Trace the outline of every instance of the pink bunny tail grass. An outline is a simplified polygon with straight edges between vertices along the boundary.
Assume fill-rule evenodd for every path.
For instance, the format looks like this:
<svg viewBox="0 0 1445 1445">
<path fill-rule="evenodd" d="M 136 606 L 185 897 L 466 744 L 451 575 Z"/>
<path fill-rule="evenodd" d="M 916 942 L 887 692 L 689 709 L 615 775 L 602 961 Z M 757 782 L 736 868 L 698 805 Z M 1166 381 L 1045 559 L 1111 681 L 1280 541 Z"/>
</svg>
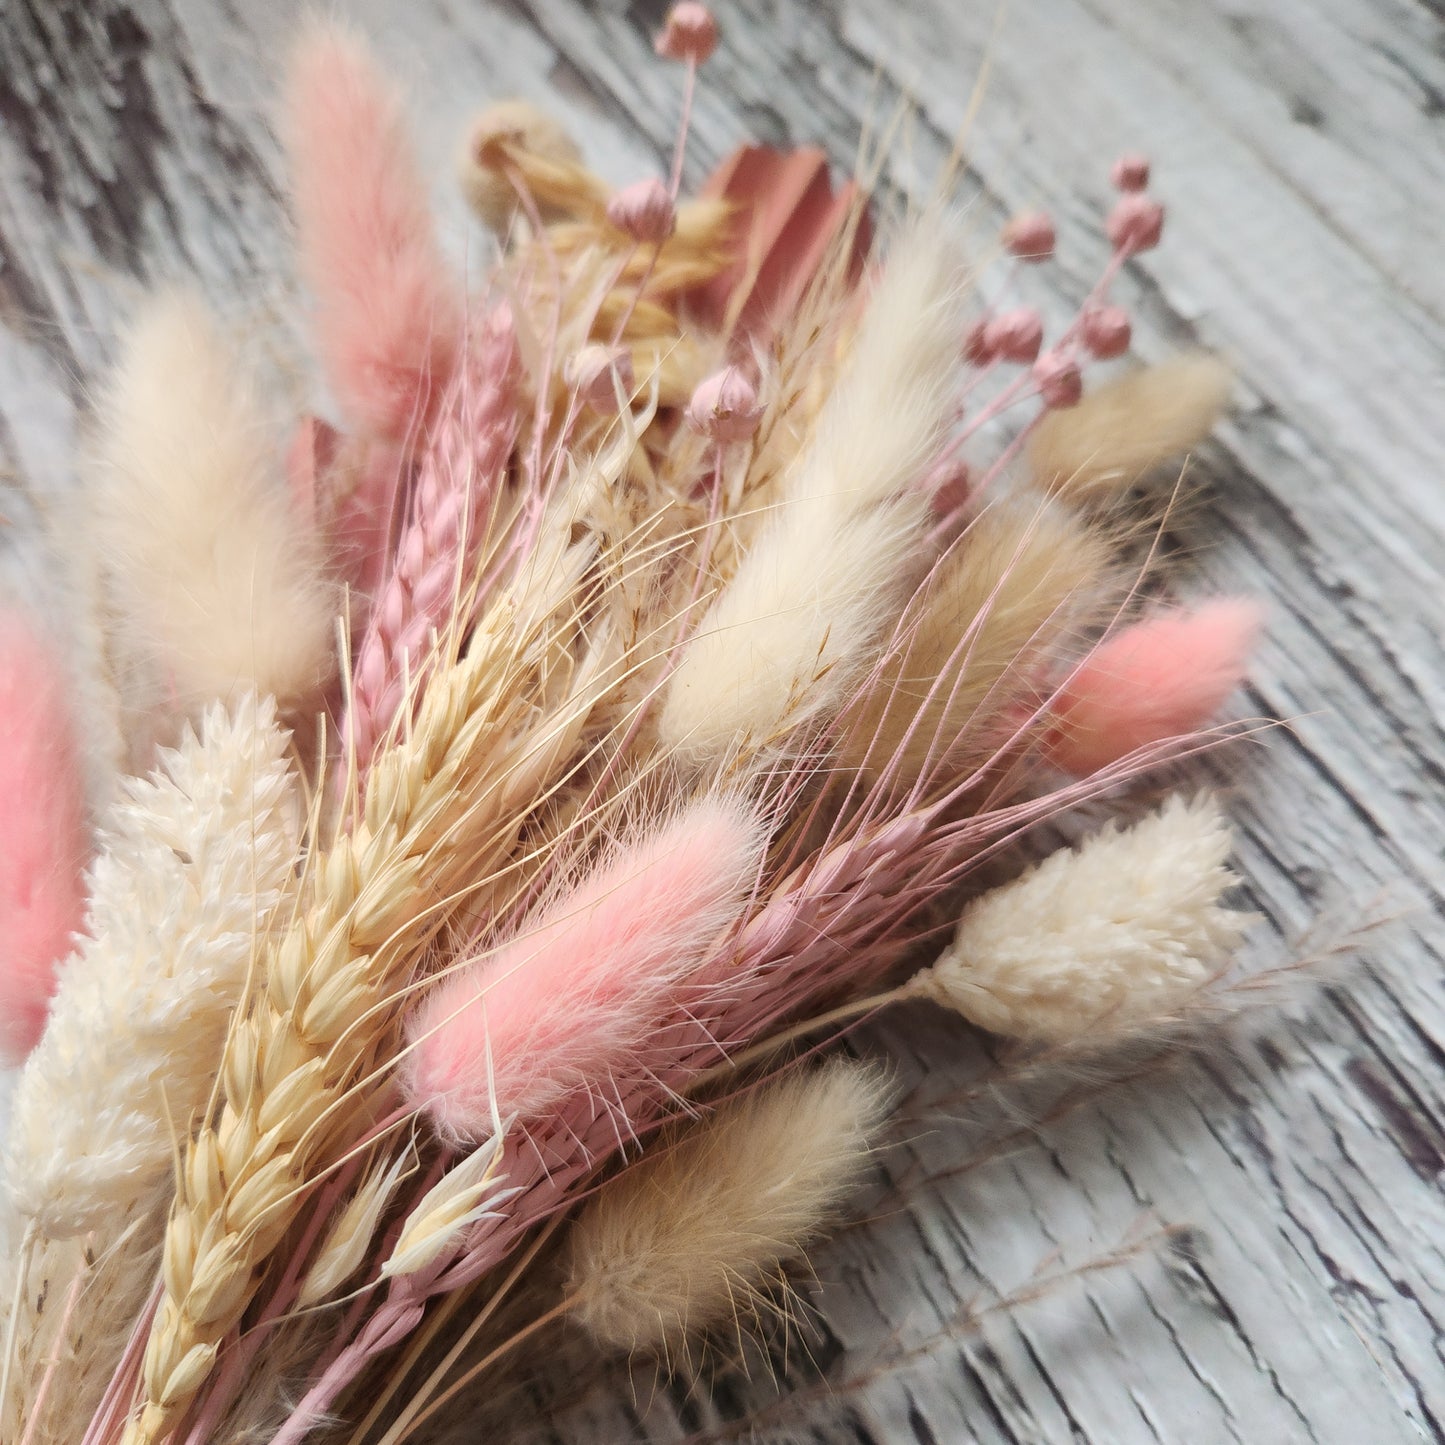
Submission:
<svg viewBox="0 0 1445 1445">
<path fill-rule="evenodd" d="M 455 365 L 463 337 L 462 289 L 443 259 L 399 97 L 361 42 L 340 28 L 320 21 L 307 29 L 292 58 L 287 95 L 288 138 L 302 268 L 317 301 L 317 340 L 328 380 L 353 423 L 369 436 L 396 441 L 423 425 Z"/>
<path fill-rule="evenodd" d="M 83 922 L 84 896 L 82 872 L 89 845 L 82 788 L 82 762 L 60 675 L 48 649 L 20 613 L 0 610 L 0 795 L 5 801 L 5 817 L 0 832 L 0 1063 L 15 1064 L 29 1052 L 42 1034 L 58 961 L 68 953 L 71 936 Z"/>
<path fill-rule="evenodd" d="M 409 1093 L 447 1137 L 475 1139 L 492 1133 L 496 1119 L 535 1120 L 576 1089 L 607 1086 L 616 1071 L 631 1067 L 640 1043 L 674 1005 L 675 990 L 737 921 L 758 878 L 767 834 L 743 803 L 712 799 L 695 804 L 639 841 L 618 851 L 542 914 L 535 927 L 438 987 L 420 1008 L 409 1031 L 414 1042 L 408 1077 Z"/>
<path fill-rule="evenodd" d="M 1134 750 L 1167 738 L 1194 732 L 1208 724 L 1242 680 L 1249 657 L 1263 621 L 1263 609 L 1248 599 L 1224 598 L 1204 604 L 1192 612 L 1151 618 L 1134 624 L 1105 641 L 1068 677 L 1055 710 L 1057 725 L 1044 746 L 1049 760 L 1066 771 L 1081 776 L 1116 762 Z"/>
</svg>

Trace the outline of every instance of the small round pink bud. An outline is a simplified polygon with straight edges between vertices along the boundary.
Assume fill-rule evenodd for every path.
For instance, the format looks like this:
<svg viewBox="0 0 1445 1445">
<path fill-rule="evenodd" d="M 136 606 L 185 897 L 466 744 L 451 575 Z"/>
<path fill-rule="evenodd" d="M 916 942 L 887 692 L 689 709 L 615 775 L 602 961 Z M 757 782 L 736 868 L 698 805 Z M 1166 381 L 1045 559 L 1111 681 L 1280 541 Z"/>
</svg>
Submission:
<svg viewBox="0 0 1445 1445">
<path fill-rule="evenodd" d="M 1111 169 L 1110 179 L 1116 189 L 1126 192 L 1138 192 L 1146 189 L 1150 176 L 1150 163 L 1147 157 L 1138 153 L 1125 153 L 1117 158 Z"/>
<path fill-rule="evenodd" d="M 1121 355 L 1129 347 L 1132 331 L 1130 316 L 1123 307 L 1115 305 L 1090 306 L 1081 318 L 1080 333 L 1084 345 L 1096 358 L 1109 359 Z"/>
<path fill-rule="evenodd" d="M 1050 216 L 1041 210 L 1018 215 L 1009 221 L 1003 230 L 1001 239 L 1006 250 L 1019 259 L 1030 262 L 1040 262 L 1052 256 L 1056 241 L 1055 226 Z"/>
<path fill-rule="evenodd" d="M 1164 207 L 1144 194 L 1130 192 L 1121 196 L 1108 217 L 1106 224 L 1106 235 L 1117 252 L 1131 254 L 1150 249 L 1158 244 L 1162 233 L 1164 218 Z"/>
<path fill-rule="evenodd" d="M 761 419 L 762 411 L 754 385 L 738 367 L 730 366 L 702 381 L 694 391 L 686 413 L 688 422 L 695 428 L 706 433 L 721 443 L 748 439 L 755 432 Z"/>
<path fill-rule="evenodd" d="M 1077 361 L 1068 353 L 1057 350 L 1050 350 L 1039 357 L 1033 367 L 1033 375 L 1045 407 L 1052 409 L 1061 409 L 1076 406 L 1082 395 L 1082 374 Z"/>
<path fill-rule="evenodd" d="M 572 357 L 565 369 L 565 378 L 581 403 L 608 416 L 619 411 L 619 391 L 624 399 L 632 390 L 635 381 L 631 356 L 626 348 L 614 349 L 594 343 L 585 346 Z"/>
<path fill-rule="evenodd" d="M 615 193 L 608 202 L 605 213 L 611 224 L 640 243 L 661 244 L 672 235 L 676 220 L 674 204 L 666 186 L 656 177 L 632 183 Z"/>
<path fill-rule="evenodd" d="M 703 64 L 712 56 L 718 43 L 718 28 L 715 18 L 705 5 L 687 0 L 672 7 L 654 44 L 655 52 L 665 59 Z"/>
<path fill-rule="evenodd" d="M 982 367 L 996 358 L 996 350 L 989 336 L 990 317 L 986 316 L 974 322 L 965 335 L 963 350 L 964 357 L 970 364 Z"/>
<path fill-rule="evenodd" d="M 989 322 L 985 330 L 985 343 L 994 355 L 1005 360 L 1022 363 L 1032 362 L 1039 354 L 1043 337 L 1043 324 L 1040 314 L 1032 308 L 1018 308 L 1000 314 Z"/>
</svg>

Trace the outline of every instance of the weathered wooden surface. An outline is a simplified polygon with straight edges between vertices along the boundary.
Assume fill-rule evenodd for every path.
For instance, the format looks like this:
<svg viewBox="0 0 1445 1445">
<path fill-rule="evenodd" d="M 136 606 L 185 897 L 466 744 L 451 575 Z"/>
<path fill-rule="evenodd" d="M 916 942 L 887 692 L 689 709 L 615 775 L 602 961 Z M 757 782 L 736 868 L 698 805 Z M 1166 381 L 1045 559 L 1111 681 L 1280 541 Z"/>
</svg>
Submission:
<svg viewBox="0 0 1445 1445">
<path fill-rule="evenodd" d="M 1383 889 L 1401 921 L 1366 944 L 1364 963 L 1290 1014 L 1268 1014 L 1232 1056 L 1193 1061 L 1105 1094 L 1007 1154 L 960 1170 L 989 1138 L 967 1098 L 938 1116 L 915 1106 L 960 1090 L 977 1070 L 979 1045 L 922 1011 L 888 1021 L 860 1043 L 895 1054 L 905 1086 L 921 1085 L 884 1160 L 870 1215 L 817 1258 L 821 1389 L 794 1350 L 792 1403 L 759 1417 L 761 1438 L 836 1441 L 1338 1442 L 1445 1439 L 1445 1111 L 1445 1000 L 1440 969 L 1445 473 L 1445 12 L 1425 0 L 1017 0 L 1003 7 L 950 0 L 733 0 L 719 6 L 726 42 L 704 76 L 691 166 L 699 174 L 742 138 L 820 140 L 848 161 L 863 117 L 888 117 L 901 88 L 918 103 L 888 174 L 905 193 L 926 189 L 964 112 L 986 51 L 992 61 L 964 188 L 981 226 L 1025 203 L 1046 201 L 1060 220 L 1062 262 L 1038 282 L 1076 300 L 1102 255 L 1097 231 L 1109 158 L 1126 145 L 1150 150 L 1171 218 L 1166 246 L 1135 268 L 1139 351 L 1148 358 L 1196 341 L 1221 350 L 1240 370 L 1239 409 L 1198 463 L 1205 499 L 1181 525 L 1199 587 L 1249 587 L 1273 605 L 1249 706 L 1300 721 L 1263 750 L 1217 759 L 1207 771 L 1234 784 L 1242 869 L 1265 916 L 1256 958 L 1276 960 L 1322 908 L 1368 909 Z M 33 545 L 38 510 L 62 519 L 78 421 L 138 282 L 191 274 L 234 315 L 295 333 L 277 153 L 265 119 L 293 7 L 281 0 L 4 0 L 0 7 L 0 495 L 10 576 L 49 576 Z M 521 92 L 558 110 L 612 180 L 656 169 L 673 127 L 677 77 L 649 55 L 661 0 L 341 0 L 416 85 L 418 120 L 457 245 L 470 245 L 443 162 L 469 109 L 497 95 Z M 767 1381 L 684 1403 L 641 1378 L 633 1401 L 619 1380 L 561 1418 L 560 1437 L 577 1442 L 688 1436 L 775 1396 Z M 1119 1270 L 1087 1274 L 958 1329 L 959 1306 L 1026 1289 L 1036 1272 L 1089 1261 L 1161 1222 L 1191 1226 L 1187 1238 Z"/>
</svg>

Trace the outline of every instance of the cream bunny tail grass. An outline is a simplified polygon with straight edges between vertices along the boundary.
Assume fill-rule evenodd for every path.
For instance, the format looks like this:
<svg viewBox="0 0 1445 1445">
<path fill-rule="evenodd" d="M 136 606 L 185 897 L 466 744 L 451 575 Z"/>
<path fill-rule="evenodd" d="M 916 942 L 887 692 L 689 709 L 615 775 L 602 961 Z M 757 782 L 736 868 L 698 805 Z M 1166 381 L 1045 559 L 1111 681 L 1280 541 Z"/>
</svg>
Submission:
<svg viewBox="0 0 1445 1445">
<path fill-rule="evenodd" d="M 1225 408 L 1234 378 L 1229 368 L 1217 358 L 1200 353 L 1137 370 L 1086 394 L 1076 407 L 1048 411 L 1032 432 L 1027 455 L 1038 483 L 1063 496 L 1081 502 L 1107 502 L 1152 469 L 1184 454 L 1205 440 Z"/>
<path fill-rule="evenodd" d="M 845 372 L 782 487 L 778 506 L 728 585 L 703 617 L 668 686 L 658 725 L 665 746 L 697 761 L 784 744 L 789 735 L 831 717 L 866 671 L 918 577 L 923 528 L 930 514 L 920 486 L 951 421 L 963 325 L 963 270 L 954 241 L 937 218 L 925 217 L 899 238 L 851 348 Z"/>
<path fill-rule="evenodd" d="M 62 968 L 48 1026 L 18 1081 L 5 1154 L 5 1184 L 17 1208 L 53 1237 L 95 1231 L 168 1178 L 173 1168 L 177 1130 L 185 1138 L 214 1086 L 216 1061 L 270 918 L 291 889 L 302 825 L 297 783 L 287 759 L 288 734 L 276 724 L 274 702 L 246 697 L 228 714 L 219 703 L 207 710 L 199 737 L 189 732 L 148 780 L 129 779 L 111 812 L 91 874 L 86 936 Z"/>
<path fill-rule="evenodd" d="M 372 1122 L 368 1093 L 353 1086 L 382 1061 L 419 953 L 466 881 L 487 878 L 571 755 L 589 715 L 588 697 L 576 693 L 543 718 L 533 702 L 550 639 L 516 631 L 512 603 L 500 600 L 475 626 L 464 657 L 430 676 L 408 736 L 380 753 L 368 771 L 352 828 L 315 846 L 294 915 L 264 944 L 261 985 L 252 1008 L 234 1021 L 220 1063 L 219 1108 L 189 1146 L 166 1234 L 163 1292 L 147 1340 L 137 1413 L 123 1436 L 132 1445 L 169 1436 L 210 1373 L 223 1341 L 249 1305 L 264 1265 L 309 1197 L 296 1181 L 316 1179 Z"/>
<path fill-rule="evenodd" d="M 110 569 L 125 642 L 137 650 L 140 662 L 165 673 L 165 687 L 188 712 L 247 687 L 279 698 L 283 712 L 316 696 L 333 668 L 333 621 L 339 600 L 323 580 L 321 541 L 291 510 L 258 391 L 237 366 L 215 321 L 195 293 L 177 290 L 150 298 L 134 320 L 101 407 L 93 485 L 97 549 Z"/>
<path fill-rule="evenodd" d="M 676 1128 L 651 1147 L 643 1160 L 603 1187 L 575 1224 L 569 1241 L 570 1283 L 576 1318 L 608 1348 L 642 1352 L 673 1349 L 691 1332 L 712 1328 L 735 1311 L 818 1238 L 860 1179 L 877 1131 L 888 1110 L 889 1087 L 877 1067 L 836 1059 L 812 1073 L 799 1072 L 730 1101 L 700 1122 Z"/>
<path fill-rule="evenodd" d="M 1122 832 L 1111 822 L 1076 848 L 1059 850 L 1016 880 L 982 896 L 964 913 L 953 942 L 934 965 L 915 977 L 908 989 L 952 1008 L 986 1029 L 1027 1039 L 1063 1042 L 1093 1034 L 1102 1037 L 1165 1019 L 1217 972 L 1253 918 L 1219 901 L 1235 880 L 1225 864 L 1232 842 L 1220 803 L 1208 794 L 1190 801 L 1175 795 L 1156 813 Z"/>
<path fill-rule="evenodd" d="M 816 422 L 814 435 L 785 482 L 786 496 L 794 502 L 835 497 L 846 512 L 856 512 L 897 497 L 907 484 L 920 478 L 938 451 L 954 412 L 968 297 L 968 275 L 957 234 L 940 214 L 927 212 L 896 236 L 849 348 L 843 373 Z"/>
<path fill-rule="evenodd" d="M 697 763 L 724 758 L 740 747 L 745 755 L 786 748 L 790 739 L 839 710 L 860 675 L 874 662 L 879 641 L 893 627 L 916 570 L 916 556 L 928 508 L 921 497 L 900 500 L 838 524 L 808 508 L 786 512 L 766 530 L 688 644 L 666 690 L 658 728 L 666 748 Z"/>
</svg>

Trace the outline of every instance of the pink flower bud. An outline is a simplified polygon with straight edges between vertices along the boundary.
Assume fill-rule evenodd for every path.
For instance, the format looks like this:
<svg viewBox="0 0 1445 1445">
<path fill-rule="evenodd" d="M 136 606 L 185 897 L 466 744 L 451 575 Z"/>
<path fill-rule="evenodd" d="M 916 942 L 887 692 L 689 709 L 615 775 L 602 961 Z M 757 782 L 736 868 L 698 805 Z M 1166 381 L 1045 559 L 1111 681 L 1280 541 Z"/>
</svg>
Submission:
<svg viewBox="0 0 1445 1445">
<path fill-rule="evenodd" d="M 1053 255 L 1056 239 L 1054 223 L 1046 212 L 1035 211 L 1021 214 L 1010 220 L 1003 230 L 1001 239 L 1006 250 L 1019 259 L 1031 262 L 1043 261 Z"/>
<path fill-rule="evenodd" d="M 1125 153 L 1115 161 L 1111 170 L 1111 182 L 1118 190 L 1126 192 L 1138 192 L 1146 189 L 1150 176 L 1150 163 L 1147 157 L 1138 153 Z"/>
<path fill-rule="evenodd" d="M 1120 356 L 1129 347 L 1132 331 L 1130 317 L 1123 307 L 1114 305 L 1088 307 L 1081 320 L 1080 331 L 1082 342 L 1092 354 L 1102 360 Z"/>
<path fill-rule="evenodd" d="M 1023 363 L 1032 362 L 1039 354 L 1043 337 L 1043 324 L 1039 313 L 1031 308 L 1018 308 L 999 314 L 988 323 L 984 335 L 984 343 L 994 355 L 1006 360 Z"/>
<path fill-rule="evenodd" d="M 666 186 L 656 177 L 631 184 L 615 193 L 607 203 L 606 214 L 610 223 L 640 243 L 661 244 L 671 236 L 675 227 L 675 208 Z"/>
<path fill-rule="evenodd" d="M 596 343 L 585 346 L 572 357 L 565 370 L 565 377 L 581 403 L 607 415 L 615 414 L 619 408 L 619 390 L 624 398 L 631 392 L 635 380 L 630 352 L 624 348 L 612 349 Z"/>
<path fill-rule="evenodd" d="M 1132 254 L 1155 247 L 1160 240 L 1164 218 L 1164 209 L 1159 203 L 1142 194 L 1131 192 L 1121 196 L 1108 217 L 1106 224 L 1106 235 L 1117 252 Z"/>
<path fill-rule="evenodd" d="M 718 40 L 718 27 L 712 14 L 705 5 L 687 0 L 672 7 L 654 44 L 655 52 L 666 59 L 703 65 L 715 51 Z"/>
<path fill-rule="evenodd" d="M 1033 367 L 1033 375 L 1046 409 L 1061 409 L 1076 406 L 1082 395 L 1082 377 L 1080 367 L 1073 356 L 1060 350 L 1050 350 L 1039 357 Z"/>
<path fill-rule="evenodd" d="M 982 367 L 996 358 L 996 349 L 989 335 L 990 317 L 985 316 L 974 323 L 965 335 L 963 351 L 965 358 L 970 364 Z"/>
<path fill-rule="evenodd" d="M 762 414 L 755 387 L 738 367 L 732 365 L 702 381 L 694 392 L 686 413 L 688 422 L 695 428 L 708 434 L 721 443 L 747 439 L 756 431 Z"/>
</svg>

